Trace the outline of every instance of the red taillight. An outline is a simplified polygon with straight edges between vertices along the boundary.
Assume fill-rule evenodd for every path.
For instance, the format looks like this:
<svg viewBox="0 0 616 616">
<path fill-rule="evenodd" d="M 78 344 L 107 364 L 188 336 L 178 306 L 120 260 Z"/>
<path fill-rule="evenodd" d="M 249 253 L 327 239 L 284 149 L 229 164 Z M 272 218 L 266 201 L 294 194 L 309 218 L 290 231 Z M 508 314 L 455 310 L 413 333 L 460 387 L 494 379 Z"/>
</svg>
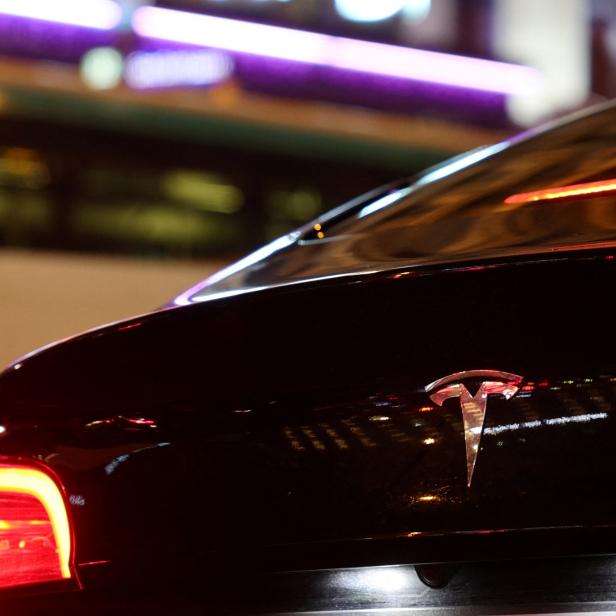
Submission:
<svg viewBox="0 0 616 616">
<path fill-rule="evenodd" d="M 41 470 L 27 467 L 0 465 L 0 588 L 19 585 L 56 581 L 70 578 L 71 533 L 66 507 L 61 492 L 53 479 Z"/>
</svg>

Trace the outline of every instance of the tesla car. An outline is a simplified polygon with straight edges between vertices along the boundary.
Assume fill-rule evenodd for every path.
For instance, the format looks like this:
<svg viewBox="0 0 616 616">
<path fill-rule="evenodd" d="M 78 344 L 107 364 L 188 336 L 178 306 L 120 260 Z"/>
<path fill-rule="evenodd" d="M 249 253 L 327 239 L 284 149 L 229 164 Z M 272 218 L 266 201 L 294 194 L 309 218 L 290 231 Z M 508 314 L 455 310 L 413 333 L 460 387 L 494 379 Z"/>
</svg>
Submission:
<svg viewBox="0 0 616 616">
<path fill-rule="evenodd" d="M 37 351 L 9 365 L 0 378 L 0 581 L 3 609 L 52 613 L 225 613 L 411 611 L 543 612 L 609 609 L 616 600 L 616 292 L 616 106 L 609 105 L 510 140 L 463 155 L 414 178 L 382 187 L 329 213 L 222 270 L 154 312 L 93 330 Z"/>
</svg>

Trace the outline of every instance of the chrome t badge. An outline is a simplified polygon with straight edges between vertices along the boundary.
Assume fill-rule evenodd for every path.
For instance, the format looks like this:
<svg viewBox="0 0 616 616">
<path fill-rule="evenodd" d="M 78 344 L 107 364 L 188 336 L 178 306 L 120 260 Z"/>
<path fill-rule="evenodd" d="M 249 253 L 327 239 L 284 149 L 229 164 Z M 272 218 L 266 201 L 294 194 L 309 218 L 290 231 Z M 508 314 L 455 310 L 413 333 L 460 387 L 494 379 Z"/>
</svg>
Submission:
<svg viewBox="0 0 616 616">
<path fill-rule="evenodd" d="M 440 406 L 448 399 L 454 397 L 460 398 L 460 404 L 462 412 L 465 436 L 467 471 L 467 486 L 470 488 L 477 457 L 484 423 L 488 396 L 499 394 L 508 399 L 516 394 L 523 377 L 509 373 L 491 370 L 471 370 L 452 374 L 437 380 L 427 385 L 425 389 L 434 403 Z M 463 383 L 459 382 L 467 379 L 484 379 L 473 397 Z"/>
</svg>

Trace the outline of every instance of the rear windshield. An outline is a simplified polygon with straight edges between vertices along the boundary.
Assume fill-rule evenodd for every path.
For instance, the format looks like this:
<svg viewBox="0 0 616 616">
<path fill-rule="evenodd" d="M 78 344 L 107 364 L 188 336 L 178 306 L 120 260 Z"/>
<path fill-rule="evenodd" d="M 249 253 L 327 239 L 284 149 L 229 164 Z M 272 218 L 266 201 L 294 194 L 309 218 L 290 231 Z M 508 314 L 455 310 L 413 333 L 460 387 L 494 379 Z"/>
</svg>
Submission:
<svg viewBox="0 0 616 616">
<path fill-rule="evenodd" d="M 612 111 L 521 144 L 499 154 L 500 145 L 473 153 L 425 175 L 413 186 L 398 189 L 362 207 L 354 214 L 330 226 L 322 225 L 320 239 L 351 235 L 364 237 L 362 244 L 366 256 L 398 259 L 438 254 L 471 254 L 495 248 L 534 244 L 545 245 L 613 238 L 616 230 L 616 131 L 616 113 Z"/>
<path fill-rule="evenodd" d="M 370 270 L 542 251 L 616 240 L 616 109 L 612 107 L 527 138 L 473 152 L 429 171 L 414 182 L 400 184 L 325 216 L 294 236 L 283 238 L 270 251 L 220 274 L 199 290 L 199 296 L 210 292 Z"/>
</svg>

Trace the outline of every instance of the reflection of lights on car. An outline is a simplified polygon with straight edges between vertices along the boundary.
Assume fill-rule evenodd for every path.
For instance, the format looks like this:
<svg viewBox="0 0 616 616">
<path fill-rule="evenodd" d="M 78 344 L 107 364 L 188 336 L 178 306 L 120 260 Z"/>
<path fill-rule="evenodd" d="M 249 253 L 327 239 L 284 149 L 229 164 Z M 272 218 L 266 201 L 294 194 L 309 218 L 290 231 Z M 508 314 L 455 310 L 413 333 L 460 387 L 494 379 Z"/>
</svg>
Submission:
<svg viewBox="0 0 616 616">
<path fill-rule="evenodd" d="M 105 419 L 95 420 L 94 420 L 85 424 L 85 428 L 94 428 L 107 425 L 112 425 L 114 422 L 114 420 L 110 418 Z"/>
<path fill-rule="evenodd" d="M 529 192 L 515 194 L 510 196 L 505 199 L 505 204 L 521 204 L 535 202 L 555 200 L 570 198 L 601 195 L 616 192 L 616 179 L 584 183 L 543 189 Z"/>
<path fill-rule="evenodd" d="M 126 421 L 127 421 L 134 424 L 141 425 L 155 425 L 155 421 L 150 419 L 142 418 L 127 418 Z"/>
<path fill-rule="evenodd" d="M 430 437 L 423 440 L 423 443 L 427 445 L 431 445 L 435 443 L 436 442 L 435 439 Z"/>
<path fill-rule="evenodd" d="M 424 495 L 419 497 L 416 499 L 422 502 L 431 502 L 435 501 L 440 500 L 438 496 L 434 495 Z"/>
<path fill-rule="evenodd" d="M 377 200 L 361 209 L 358 215 L 358 219 L 371 214 L 388 206 L 411 193 L 413 189 L 409 186 L 408 188 L 402 189 L 389 194 Z"/>
<path fill-rule="evenodd" d="M 365 573 L 363 577 L 365 587 L 371 590 L 394 591 L 400 590 L 409 584 L 409 577 L 407 573 L 401 570 L 389 568 L 383 569 L 375 569 Z"/>
<path fill-rule="evenodd" d="M 174 305 L 186 305 L 195 300 L 192 296 L 196 294 L 205 287 L 229 277 L 243 269 L 251 266 L 269 257 L 294 243 L 299 236 L 299 232 L 294 232 L 277 239 L 227 267 L 224 268 L 180 295 L 174 301 Z M 230 290 L 227 295 L 237 294 L 243 292 L 240 290 Z"/>
<path fill-rule="evenodd" d="M 118 331 L 123 331 L 136 328 L 141 326 L 144 323 L 140 322 L 135 322 L 137 323 L 133 323 L 119 327 L 118 326 Z"/>
<path fill-rule="evenodd" d="M 105 474 L 109 475 L 113 474 L 119 466 L 131 458 L 131 456 L 157 448 L 170 446 L 170 442 L 161 442 L 153 445 L 132 450 L 130 452 L 117 456 L 104 466 Z"/>
<path fill-rule="evenodd" d="M 157 428 L 158 426 L 155 420 L 146 418 L 139 417 L 129 418 L 120 416 L 119 419 L 123 420 L 129 424 L 130 426 L 137 427 L 153 428 Z"/>
<path fill-rule="evenodd" d="M 375 592 L 392 592 L 399 591 L 411 585 L 413 578 L 406 569 L 394 567 L 376 567 L 357 571 L 354 575 L 350 575 L 342 581 L 344 586 L 350 586 L 354 589 Z"/>
<path fill-rule="evenodd" d="M 499 434 L 503 432 L 514 431 L 522 429 L 531 429 L 546 426 L 561 425 L 575 423 L 584 423 L 596 420 L 608 419 L 608 414 L 604 412 L 600 413 L 584 414 L 562 417 L 557 417 L 540 420 L 535 420 L 524 422 L 500 425 L 500 426 L 489 427 L 484 429 L 484 434 L 492 435 Z"/>
<path fill-rule="evenodd" d="M 316 234 L 318 239 L 322 239 L 325 237 L 325 233 L 322 230 L 322 225 L 317 223 L 318 224 L 315 224 L 313 228 L 317 232 Z"/>
<path fill-rule="evenodd" d="M 433 171 L 429 171 L 416 182 L 416 186 L 422 186 L 446 177 L 452 174 L 463 170 L 497 153 L 506 148 L 506 143 L 498 143 L 491 146 L 483 147 L 468 153 L 462 154 L 445 164 L 440 166 Z"/>
<path fill-rule="evenodd" d="M 349 592 L 354 594 L 369 593 L 373 595 L 383 594 L 383 598 L 395 593 L 413 591 L 423 589 L 423 585 L 417 577 L 413 567 L 403 566 L 382 566 L 380 567 L 365 567 L 335 571 L 326 576 L 325 583 L 328 588 L 328 592 L 337 591 Z"/>
</svg>

